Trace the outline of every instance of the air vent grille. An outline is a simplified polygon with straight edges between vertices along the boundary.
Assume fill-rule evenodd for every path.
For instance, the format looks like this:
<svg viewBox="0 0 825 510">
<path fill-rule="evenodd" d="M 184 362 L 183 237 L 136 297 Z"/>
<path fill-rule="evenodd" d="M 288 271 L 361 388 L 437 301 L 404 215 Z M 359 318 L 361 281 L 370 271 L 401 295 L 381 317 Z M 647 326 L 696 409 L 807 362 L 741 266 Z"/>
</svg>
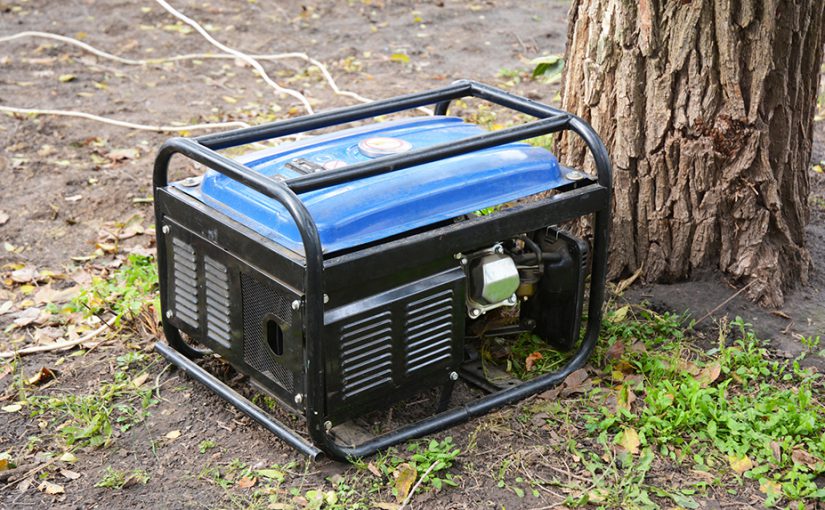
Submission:
<svg viewBox="0 0 825 510">
<path fill-rule="evenodd" d="M 366 391 L 392 382 L 392 315 L 389 310 L 367 318 L 349 322 L 339 326 L 339 336 L 341 343 L 341 364 L 343 379 L 343 392 L 346 399 Z"/>
<path fill-rule="evenodd" d="M 278 361 L 268 345 L 266 337 L 266 322 L 268 317 L 273 315 L 286 327 L 291 324 L 291 311 L 288 299 L 274 288 L 242 272 L 241 278 L 243 309 L 243 352 L 244 360 L 248 365 L 277 383 L 290 393 L 294 391 L 294 374 Z"/>
<path fill-rule="evenodd" d="M 453 289 L 446 289 L 405 304 L 404 332 L 405 350 L 405 371 L 407 375 L 424 368 L 444 362 L 449 362 L 452 352 L 452 338 L 453 322 L 452 318 L 453 298 Z"/>
<path fill-rule="evenodd" d="M 226 266 L 205 255 L 204 258 L 205 293 L 206 315 L 206 330 L 208 338 L 228 348 L 231 348 L 230 297 L 229 276 Z"/>
<path fill-rule="evenodd" d="M 198 309 L 197 266 L 196 256 L 193 247 L 177 238 L 173 238 L 173 257 L 172 255 L 174 277 L 173 281 L 174 293 L 174 311 L 179 320 L 194 328 L 199 328 Z"/>
</svg>

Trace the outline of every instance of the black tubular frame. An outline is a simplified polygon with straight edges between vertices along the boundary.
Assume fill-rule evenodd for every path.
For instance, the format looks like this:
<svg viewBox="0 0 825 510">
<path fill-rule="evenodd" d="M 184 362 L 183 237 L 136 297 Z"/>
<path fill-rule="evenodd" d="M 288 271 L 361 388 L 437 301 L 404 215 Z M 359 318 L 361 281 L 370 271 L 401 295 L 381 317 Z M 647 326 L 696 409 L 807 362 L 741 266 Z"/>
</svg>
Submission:
<svg viewBox="0 0 825 510">
<path fill-rule="evenodd" d="M 554 386 L 585 363 L 595 347 L 599 333 L 604 295 L 610 218 L 611 167 L 606 149 L 596 133 L 584 120 L 561 110 L 477 82 L 462 80 L 443 88 L 232 131 L 193 138 L 172 138 L 162 146 L 155 162 L 153 180 L 155 195 L 161 308 L 167 310 L 167 270 L 165 258 L 166 242 L 161 230 L 163 217 L 158 205 L 158 191 L 167 186 L 169 162 L 174 154 L 181 154 L 253 189 L 280 203 L 289 213 L 297 225 L 303 244 L 305 268 L 302 308 L 303 328 L 305 338 L 306 418 L 312 445 L 291 429 L 272 418 L 189 359 L 202 354 L 182 340 L 180 332 L 163 317 L 163 329 L 169 345 L 157 344 L 157 350 L 169 360 L 290 445 L 314 459 L 324 452 L 339 460 L 367 456 L 381 449 L 455 425 Z M 582 139 L 592 154 L 597 174 L 595 181 L 584 180 L 578 190 L 603 191 L 604 200 L 593 214 L 592 266 L 586 331 L 579 347 L 565 366 L 558 371 L 480 398 L 465 405 L 453 408 L 352 447 L 339 445 L 325 429 L 325 380 L 322 335 L 324 316 L 324 258 L 317 228 L 298 194 L 370 176 L 394 171 L 502 144 L 560 131 L 571 131 Z M 475 97 L 534 117 L 538 120 L 507 129 L 486 133 L 448 144 L 443 144 L 278 182 L 216 152 L 228 148 L 376 117 L 424 106 L 435 105 L 435 114 L 445 115 L 451 102 L 464 97 Z M 476 218 L 492 226 L 502 226 L 507 213 Z"/>
</svg>

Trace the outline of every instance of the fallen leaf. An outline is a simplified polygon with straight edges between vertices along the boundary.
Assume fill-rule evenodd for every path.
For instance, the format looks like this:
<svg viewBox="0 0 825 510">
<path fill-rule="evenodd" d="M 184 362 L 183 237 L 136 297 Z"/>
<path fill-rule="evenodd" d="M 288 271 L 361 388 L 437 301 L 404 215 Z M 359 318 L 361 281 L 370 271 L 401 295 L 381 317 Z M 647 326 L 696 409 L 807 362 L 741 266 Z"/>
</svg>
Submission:
<svg viewBox="0 0 825 510">
<path fill-rule="evenodd" d="M 237 483 L 237 486 L 241 488 L 249 488 L 255 485 L 257 481 L 257 478 L 253 477 L 249 477 L 243 476 L 245 477 L 240 478 Z"/>
<path fill-rule="evenodd" d="M 620 435 L 619 444 L 624 450 L 633 455 L 639 453 L 640 439 L 636 430 L 632 428 L 625 428 Z"/>
<path fill-rule="evenodd" d="M 370 506 L 383 510 L 397 510 L 401 507 L 399 504 L 387 502 L 372 502 Z"/>
<path fill-rule="evenodd" d="M 701 369 L 696 378 L 700 383 L 701 387 L 707 387 L 718 379 L 721 373 L 721 365 L 719 362 L 715 362 L 705 366 L 705 367 Z"/>
<path fill-rule="evenodd" d="M 180 437 L 181 435 L 181 431 L 179 430 L 175 430 L 168 432 L 164 437 L 170 440 L 174 440 Z"/>
<path fill-rule="evenodd" d="M 149 375 L 148 373 L 144 373 L 132 379 L 132 384 L 137 388 L 139 388 L 148 379 Z M 178 436 L 176 436 L 177 438 L 180 434 L 178 430 Z M 173 439 L 175 438 L 171 438 L 169 439 Z M 168 438 L 168 433 L 167 436 Z"/>
<path fill-rule="evenodd" d="M 566 387 L 571 388 L 575 388 L 580 386 L 587 380 L 588 376 L 586 369 L 578 369 L 570 374 L 564 379 L 563 383 Z"/>
<path fill-rule="evenodd" d="M 636 400 L 636 395 L 627 385 L 623 385 L 618 395 L 617 402 L 617 409 L 622 409 L 630 411 L 632 405 Z"/>
<path fill-rule="evenodd" d="M 617 323 L 622 322 L 626 317 L 630 309 L 630 305 L 626 305 L 619 308 L 612 314 L 609 317 L 610 322 Z"/>
<path fill-rule="evenodd" d="M 367 466 L 367 469 L 374 475 L 378 477 L 381 477 L 382 475 L 381 471 L 371 462 L 369 462 Z"/>
<path fill-rule="evenodd" d="M 616 340 L 606 351 L 605 356 L 608 359 L 619 359 L 623 356 L 625 349 L 624 343 L 620 340 Z"/>
<path fill-rule="evenodd" d="M 0 211 L 0 226 L 1 226 L 8 222 L 8 221 L 10 217 L 8 214 L 2 211 Z"/>
<path fill-rule="evenodd" d="M 9 469 L 9 460 L 6 458 L 0 458 L 0 471 L 5 471 Z"/>
<path fill-rule="evenodd" d="M 16 326 L 20 327 L 24 327 L 36 322 L 40 317 L 41 313 L 41 309 L 37 307 L 30 307 L 20 312 L 13 322 Z"/>
<path fill-rule="evenodd" d="M 812 469 L 823 462 L 823 461 L 804 450 L 798 448 L 793 450 L 791 457 L 794 463 L 797 464 L 804 465 Z"/>
<path fill-rule="evenodd" d="M 14 413 L 19 411 L 22 409 L 22 405 L 18 404 L 9 404 L 11 405 L 3 406 L 1 409 L 5 412 L 10 413 Z"/>
<path fill-rule="evenodd" d="M 38 490 L 47 494 L 52 495 L 62 494 L 65 492 L 63 486 L 48 481 L 43 481 L 38 487 L 37 486 Z"/>
<path fill-rule="evenodd" d="M 31 266 L 26 266 L 26 267 L 13 271 L 10 276 L 13 282 L 18 283 L 28 283 L 33 282 L 38 280 L 39 276 L 37 269 Z"/>
<path fill-rule="evenodd" d="M 6 313 L 10 311 L 13 306 L 13 301 L 9 300 L 1 304 L 0 305 L 0 315 L 4 315 Z"/>
<path fill-rule="evenodd" d="M 390 56 L 390 60 L 394 62 L 404 63 L 405 64 L 410 62 L 410 58 L 408 55 L 401 53 L 395 53 L 391 55 Z"/>
<path fill-rule="evenodd" d="M 77 457 L 73 454 L 70 452 L 64 452 L 58 460 L 62 462 L 73 463 L 77 461 Z"/>
<path fill-rule="evenodd" d="M 767 479 L 761 479 L 759 490 L 766 495 L 775 497 L 781 494 L 782 490 L 782 487 L 780 483 Z"/>
<path fill-rule="evenodd" d="M 71 480 L 75 480 L 81 477 L 81 474 L 71 470 L 67 469 L 60 469 L 60 473 L 65 477 Z"/>
<path fill-rule="evenodd" d="M 409 463 L 404 463 L 398 466 L 397 471 L 398 475 L 395 482 L 395 487 L 397 492 L 396 497 L 398 502 L 403 502 L 408 496 L 417 475 L 417 471 Z"/>
<path fill-rule="evenodd" d="M 41 367 L 41 369 L 33 376 L 28 379 L 27 382 L 30 385 L 37 385 L 42 384 L 51 380 L 55 378 L 55 373 L 50 369 L 46 367 Z"/>
<path fill-rule="evenodd" d="M 73 81 L 76 79 L 76 75 L 72 74 L 62 74 L 64 75 L 60 75 L 58 79 L 61 83 L 65 83 Z"/>
<path fill-rule="evenodd" d="M 121 162 L 121 161 L 138 159 L 140 156 L 140 151 L 136 148 L 128 148 L 124 149 L 120 149 L 114 150 L 105 155 L 106 157 L 113 162 Z"/>
<path fill-rule="evenodd" d="M 753 468 L 754 464 L 748 456 L 736 457 L 738 456 L 729 455 L 728 457 L 730 465 L 733 471 L 737 473 L 737 474 L 741 474 Z"/>
<path fill-rule="evenodd" d="M 774 459 L 778 462 L 782 461 L 781 460 L 781 447 L 778 442 L 774 441 L 769 442 L 769 446 L 772 452 Z"/>
<path fill-rule="evenodd" d="M 525 367 L 528 372 L 531 371 L 534 367 L 535 362 L 543 358 L 542 354 L 540 352 L 536 351 L 527 356 L 525 360 Z"/>
</svg>

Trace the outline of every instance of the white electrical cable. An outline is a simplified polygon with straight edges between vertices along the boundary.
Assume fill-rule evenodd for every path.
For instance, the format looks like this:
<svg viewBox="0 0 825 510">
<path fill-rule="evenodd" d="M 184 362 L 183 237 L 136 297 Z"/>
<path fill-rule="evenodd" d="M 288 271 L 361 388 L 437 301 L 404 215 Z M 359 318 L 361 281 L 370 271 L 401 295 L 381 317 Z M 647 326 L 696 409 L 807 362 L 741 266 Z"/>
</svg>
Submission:
<svg viewBox="0 0 825 510">
<path fill-rule="evenodd" d="M 306 96 L 296 90 L 283 87 L 278 84 L 270 78 L 261 64 L 251 56 L 222 44 L 211 36 L 208 31 L 195 21 L 178 11 L 164 0 L 157 0 L 155 1 L 171 14 L 193 28 L 205 38 L 210 43 L 224 52 L 239 58 L 253 67 L 265 82 L 278 92 L 286 94 L 300 101 L 309 114 L 315 113 Z"/>
<path fill-rule="evenodd" d="M 116 126 L 139 130 L 162 132 L 175 132 L 190 131 L 221 128 L 240 128 L 249 127 L 249 124 L 241 121 L 236 121 L 175 126 L 163 125 L 152 125 L 140 124 L 108 118 L 84 112 L 68 110 L 38 109 L 21 108 L 4 106 L 0 105 L 0 112 L 16 113 L 21 114 L 46 115 L 76 117 L 91 120 Z"/>
</svg>

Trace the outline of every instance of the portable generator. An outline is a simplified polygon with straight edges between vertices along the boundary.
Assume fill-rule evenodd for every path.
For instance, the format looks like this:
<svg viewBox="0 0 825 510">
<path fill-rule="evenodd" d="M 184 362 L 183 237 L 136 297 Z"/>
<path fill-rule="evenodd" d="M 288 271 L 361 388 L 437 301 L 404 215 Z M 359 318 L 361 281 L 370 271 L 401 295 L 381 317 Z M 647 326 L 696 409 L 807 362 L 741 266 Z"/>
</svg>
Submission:
<svg viewBox="0 0 825 510">
<path fill-rule="evenodd" d="M 163 144 L 154 166 L 154 188 L 161 303 L 166 344 L 158 342 L 155 347 L 170 361 L 295 448 L 314 458 L 323 452 L 340 459 L 365 456 L 390 445 L 431 433 L 550 388 L 585 363 L 598 338 L 603 300 L 610 210 L 611 172 L 605 147 L 585 121 L 557 109 L 473 81 L 460 81 L 444 88 L 193 139 L 176 137 Z M 473 338 L 534 334 L 555 348 L 572 352 L 561 370 L 521 383 L 494 381 L 480 365 Z M 348 440 L 337 429 L 354 419 L 406 400 L 425 390 L 440 391 L 437 408 L 426 417 L 385 434 L 359 441 Z M 309 439 L 269 415 L 193 361 L 206 352 L 216 353 L 286 408 L 305 417 Z M 490 131 L 446 114 L 452 101 L 467 97 L 478 98 L 538 119 L 512 128 Z M 551 152 L 523 140 L 564 130 L 577 134 L 589 148 L 596 173 L 563 167 Z M 307 137 L 232 159 L 217 151 L 369 119 L 431 105 L 435 114 L 366 124 Z M 177 153 L 209 168 L 203 175 L 168 183 L 170 158 Z M 459 378 L 486 390 L 484 396 L 450 408 L 452 387 Z M 557 226 L 583 216 L 592 218 L 586 241 Z"/>
</svg>

